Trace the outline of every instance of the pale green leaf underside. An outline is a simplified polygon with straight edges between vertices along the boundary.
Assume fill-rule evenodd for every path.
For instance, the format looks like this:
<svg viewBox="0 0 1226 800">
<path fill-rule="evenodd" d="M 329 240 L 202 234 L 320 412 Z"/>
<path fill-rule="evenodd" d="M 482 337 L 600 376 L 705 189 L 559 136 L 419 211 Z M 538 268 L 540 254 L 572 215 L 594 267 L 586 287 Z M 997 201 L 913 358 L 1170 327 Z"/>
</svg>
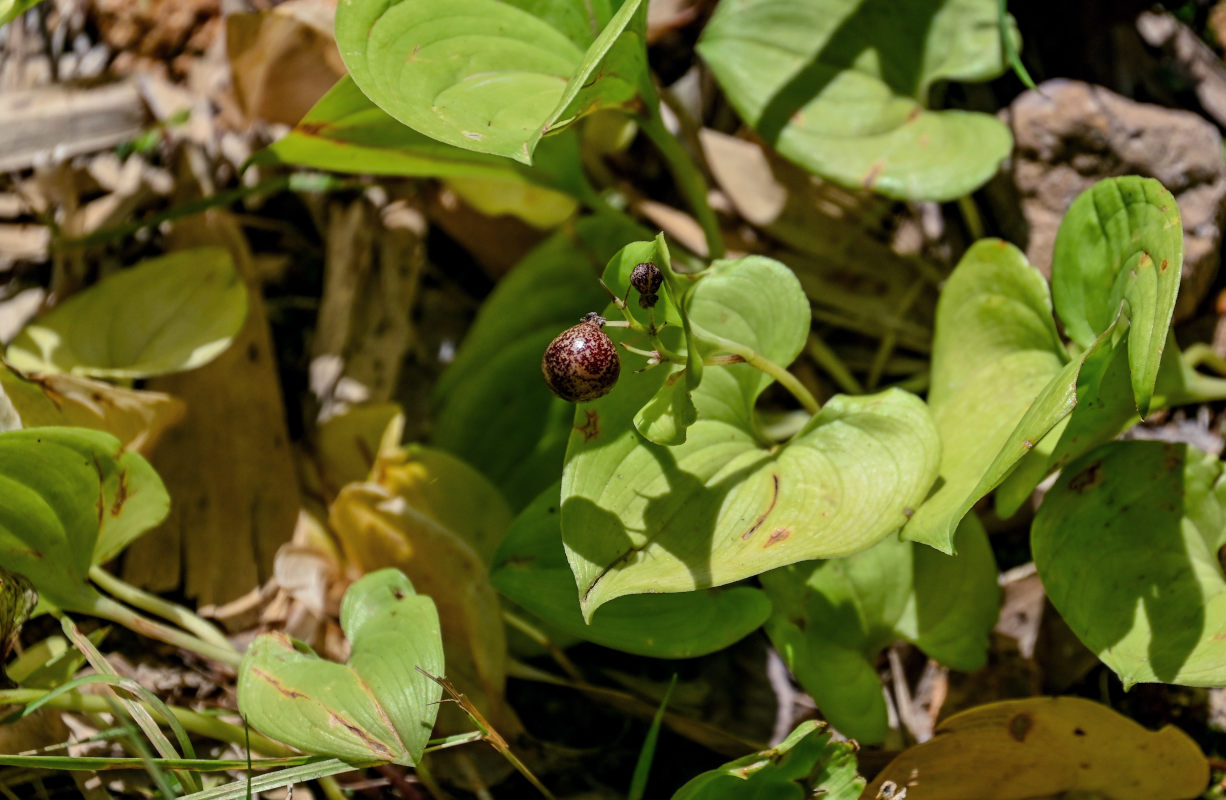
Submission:
<svg viewBox="0 0 1226 800">
<path fill-rule="evenodd" d="M 1226 542 L 1226 493 L 1220 460 L 1184 444 L 1132 441 L 1106 444 L 1070 464 L 1046 496 L 1033 524 L 1031 542 L 1034 559 L 1048 596 L 1083 643 L 1119 675 L 1126 687 L 1137 682 L 1160 682 L 1202 686 L 1226 686 L 1226 584 L 1219 561 L 1219 550 Z"/>
<path fill-rule="evenodd" d="M 786 445 L 770 450 L 754 438 L 753 403 L 771 379 L 746 364 L 708 368 L 693 396 L 699 414 L 682 446 L 662 447 L 647 443 L 630 428 L 634 414 L 664 381 L 660 370 L 625 376 L 610 395 L 577 408 L 563 475 L 562 508 L 563 537 L 586 619 L 603 603 L 626 594 L 683 591 L 722 585 L 800 560 L 849 554 L 869 547 L 900 526 L 925 495 L 934 478 L 940 452 L 931 418 L 919 398 L 896 390 L 859 398 L 836 396 Z M 689 294 L 686 302 L 696 333 L 706 329 L 746 345 L 780 364 L 789 364 L 803 345 L 809 324 L 807 306 L 795 277 L 778 262 L 753 257 L 714 265 Z"/>
<path fill-rule="evenodd" d="M 436 717 L 442 688 L 419 670 L 442 677 L 444 666 L 439 620 L 433 603 L 427 596 L 415 594 L 409 580 L 397 570 L 387 569 L 368 574 L 350 587 L 342 603 L 341 622 L 353 648 L 348 664 L 342 665 L 297 649 L 284 634 L 262 635 L 251 644 L 239 668 L 237 703 L 246 720 L 256 729 L 308 753 L 332 756 L 355 762 L 383 761 L 412 766 L 420 760 Z"/>
<path fill-rule="evenodd" d="M 914 200 L 950 200 L 965 194 L 987 182 L 1013 144 L 1007 127 L 989 115 L 957 111 L 929 111 L 922 105 L 934 80 L 985 80 L 1003 72 L 996 4 L 990 0 L 936 0 L 903 4 L 853 0 L 724 0 L 703 33 L 698 49 L 743 119 L 784 156 L 813 172 L 847 186 L 870 188 L 890 196 Z"/>
<path fill-rule="evenodd" d="M 29 578 L 44 598 L 60 608 L 87 611 L 97 593 L 86 584 L 89 568 L 112 558 L 134 539 L 161 521 L 169 509 L 169 498 L 162 483 L 148 462 L 137 454 L 123 451 L 117 439 L 106 433 L 80 428 L 46 427 L 0 433 L 0 564 Z"/>
<path fill-rule="evenodd" d="M 689 658 L 715 652 L 733 644 L 762 625 L 770 612 L 770 603 L 761 591 L 746 587 L 696 592 L 626 596 L 603 606 L 588 625 L 584 622 L 575 593 L 575 582 L 566 559 L 560 533 L 559 502 L 560 486 L 556 483 L 540 495 L 512 524 L 494 561 L 492 584 L 511 600 L 564 633 L 611 648 L 653 658 Z"/>
<path fill-rule="evenodd" d="M 554 18 L 574 16 L 545 6 L 536 15 L 512 3 L 495 0 L 348 0 L 338 6 L 336 33 L 342 57 L 360 89 L 393 117 L 426 136 L 454 146 L 531 163 L 533 151 L 544 133 L 602 105 L 618 105 L 636 97 L 645 63 L 641 30 L 645 20 L 641 0 L 628 0 L 611 19 L 592 19 L 603 27 L 598 36 L 583 31 Z M 608 67 L 609 78 L 597 72 Z"/>
<path fill-rule="evenodd" d="M 205 248 L 178 252 L 146 261 L 112 275 L 68 299 L 27 326 L 9 346 L 5 357 L 13 367 L 26 372 L 66 372 L 94 377 L 133 379 L 186 370 L 206 364 L 226 349 L 243 324 L 247 310 L 247 291 L 227 252 L 219 248 Z"/>
<path fill-rule="evenodd" d="M 1172 195 L 1156 179 L 1126 176 L 1102 180 L 1076 198 L 1065 217 L 1058 232 L 1053 254 L 1052 289 L 1056 310 L 1071 339 L 1085 347 L 1113 323 L 1123 303 L 1130 322 L 1128 349 L 1132 391 L 1141 416 L 1147 415 L 1167 337 L 1179 286 L 1183 256 L 1183 237 L 1179 209 Z"/>
<path fill-rule="evenodd" d="M 997 620 L 998 604 L 997 571 L 985 531 L 972 513 L 958 527 L 958 556 L 943 555 L 928 547 L 888 537 L 870 549 L 844 558 L 794 565 L 764 574 L 761 578 L 775 609 L 766 629 L 774 644 L 804 689 L 812 695 L 823 715 L 840 731 L 863 742 L 880 742 L 888 730 L 887 713 L 876 663 L 881 650 L 899 639 L 914 643 L 933 658 L 957 669 L 971 671 L 984 665 L 989 632 Z"/>
</svg>

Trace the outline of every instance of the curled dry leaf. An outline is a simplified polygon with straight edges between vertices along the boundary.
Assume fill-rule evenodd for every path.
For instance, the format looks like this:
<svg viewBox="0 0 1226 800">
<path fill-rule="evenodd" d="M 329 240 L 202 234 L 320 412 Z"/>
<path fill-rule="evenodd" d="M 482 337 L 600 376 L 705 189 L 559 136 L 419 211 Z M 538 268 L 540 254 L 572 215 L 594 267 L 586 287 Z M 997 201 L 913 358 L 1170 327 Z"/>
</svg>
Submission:
<svg viewBox="0 0 1226 800">
<path fill-rule="evenodd" d="M 107 432 L 117 437 L 125 449 L 149 456 L 164 433 L 183 419 L 187 407 L 179 398 L 160 392 L 125 389 L 103 382 L 66 374 L 48 374 L 24 376 L 0 363 L 0 429 L 27 428 L 54 425 L 84 427 Z M 11 413 L 6 412 L 5 406 L 9 406 Z"/>
</svg>

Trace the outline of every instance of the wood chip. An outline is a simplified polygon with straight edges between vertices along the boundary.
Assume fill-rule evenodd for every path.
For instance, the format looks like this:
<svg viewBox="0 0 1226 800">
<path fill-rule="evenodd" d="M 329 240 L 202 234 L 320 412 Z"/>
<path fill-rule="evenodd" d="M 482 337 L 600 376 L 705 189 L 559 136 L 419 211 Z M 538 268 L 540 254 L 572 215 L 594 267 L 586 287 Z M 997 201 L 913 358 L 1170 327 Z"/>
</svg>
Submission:
<svg viewBox="0 0 1226 800">
<path fill-rule="evenodd" d="M 147 124 L 145 109 L 134 83 L 125 82 L 87 89 L 58 85 L 0 95 L 0 167 L 0 171 L 22 170 L 41 164 L 63 161 L 73 156 L 112 148 L 137 136 Z"/>
</svg>

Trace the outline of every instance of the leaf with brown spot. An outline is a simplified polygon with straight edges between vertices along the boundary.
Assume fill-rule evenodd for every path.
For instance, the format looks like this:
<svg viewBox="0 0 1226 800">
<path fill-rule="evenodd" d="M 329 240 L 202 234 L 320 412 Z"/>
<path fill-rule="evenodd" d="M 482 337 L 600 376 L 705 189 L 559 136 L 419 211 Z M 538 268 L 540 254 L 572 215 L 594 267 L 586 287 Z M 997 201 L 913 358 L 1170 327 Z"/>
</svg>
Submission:
<svg viewBox="0 0 1226 800">
<path fill-rule="evenodd" d="M 323 660 L 311 651 L 297 647 L 285 634 L 266 634 L 253 641 L 240 665 L 237 690 L 239 709 L 253 728 L 309 753 L 336 757 L 355 763 L 388 762 L 412 766 L 420 760 L 437 714 L 442 689 L 418 670 L 442 675 L 444 666 L 437 611 L 429 598 L 416 593 L 410 581 L 395 569 L 375 571 L 353 584 L 342 601 L 341 624 L 351 642 L 351 655 L 346 665 Z"/>
<path fill-rule="evenodd" d="M 1188 445 L 1149 441 L 1126 441 L 1101 446 L 1069 465 L 1046 495 L 1031 528 L 1033 558 L 1049 598 L 1079 639 L 1118 675 L 1125 685 L 1155 681 L 1200 686 L 1226 685 L 1226 583 L 1217 556 L 1226 541 L 1226 485 L 1221 461 Z"/>
<path fill-rule="evenodd" d="M 430 597 L 437 607 L 450 678 L 486 712 L 497 727 L 516 725 L 504 700 L 507 652 L 500 600 L 489 581 L 487 564 L 475 548 L 450 528 L 390 488 L 376 483 L 355 483 L 344 488 L 330 508 L 329 520 L 350 566 L 362 572 L 394 567 L 407 575 L 421 595 Z M 455 498 L 467 496 L 457 488 Z"/>
<path fill-rule="evenodd" d="M 1152 732 L 1103 705 L 1075 697 L 1041 697 L 987 704 L 955 715 L 940 724 L 931 740 L 910 748 L 895 758 L 864 791 L 860 800 L 874 799 L 887 781 L 906 788 L 906 800 L 1022 800 L 1063 796 L 1109 797 L 1115 800 L 1180 800 L 1199 796 L 1209 781 L 1209 765 L 1193 740 L 1173 725 Z"/>
<path fill-rule="evenodd" d="M 170 503 L 165 488 L 150 464 L 137 454 L 119 451 L 119 441 L 108 434 L 83 428 L 45 427 L 0 433 L 0 564 L 27 577 L 47 602 L 67 610 L 88 612 L 99 597 L 87 580 L 89 568 L 110 560 L 132 541 L 164 518 Z"/>
<path fill-rule="evenodd" d="M 840 556 L 868 549 L 905 523 L 904 509 L 917 507 L 932 487 L 939 458 L 939 441 L 929 413 L 919 398 L 897 389 L 866 396 L 835 396 L 785 444 L 762 441 L 753 406 L 774 379 L 747 363 L 706 365 L 692 396 L 697 418 L 685 431 L 684 444 L 666 447 L 646 440 L 637 425 L 640 411 L 669 380 L 664 367 L 641 373 L 623 373 L 613 391 L 574 412 L 577 424 L 588 409 L 599 412 L 604 435 L 593 442 L 572 430 L 562 480 L 562 533 L 586 620 L 604 603 L 624 595 L 649 592 L 682 592 L 724 585 L 784 565 L 809 559 Z M 784 264 L 761 256 L 717 261 L 694 281 L 683 299 L 692 329 L 690 355 L 716 356 L 723 352 L 715 336 L 787 366 L 802 350 L 811 324 L 810 306 L 796 277 Z M 637 343 L 634 332 L 624 328 L 608 331 L 613 339 Z M 791 531 L 765 547 L 771 531 Z M 757 523 L 759 527 L 746 539 L 742 535 Z"/>
<path fill-rule="evenodd" d="M 988 181 L 1013 144 L 1007 127 L 989 115 L 956 110 L 935 111 L 925 108 L 931 84 L 943 80 L 987 80 L 1005 70 L 996 4 L 990 0 L 947 0 L 919 3 L 863 2 L 859 0 L 723 0 L 705 27 L 697 48 L 733 106 L 749 126 L 777 152 L 815 174 L 850 188 L 868 187 L 892 197 L 910 200 L 954 200 Z"/>
</svg>

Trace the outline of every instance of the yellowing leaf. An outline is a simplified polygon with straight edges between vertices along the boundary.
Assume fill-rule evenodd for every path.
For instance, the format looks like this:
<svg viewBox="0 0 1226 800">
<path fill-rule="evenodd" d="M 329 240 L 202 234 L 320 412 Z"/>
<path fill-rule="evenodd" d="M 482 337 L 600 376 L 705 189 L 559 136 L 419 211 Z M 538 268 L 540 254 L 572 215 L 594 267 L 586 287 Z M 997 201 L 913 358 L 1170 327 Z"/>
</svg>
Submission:
<svg viewBox="0 0 1226 800">
<path fill-rule="evenodd" d="M 318 426 L 314 440 L 314 449 L 321 477 L 329 498 L 347 484 L 367 480 L 383 448 L 397 445 L 402 437 L 404 422 L 402 409 L 392 402 L 357 406 L 327 420 Z"/>
<path fill-rule="evenodd" d="M 228 347 L 240 329 L 247 314 L 247 292 L 229 254 L 220 248 L 197 248 L 155 258 L 105 278 L 96 285 L 73 296 L 27 326 L 8 348 L 7 359 L 18 370 L 34 372 L 68 372 L 96 377 L 137 378 L 193 369 L 208 363 Z"/>
<path fill-rule="evenodd" d="M 876 798 L 886 780 L 906 789 L 907 800 L 1025 800 L 1077 792 L 1079 796 L 1109 797 L 1113 800 L 1174 800 L 1199 796 L 1209 780 L 1208 763 L 1192 739 L 1172 725 L 1152 732 L 1105 706 L 1081 698 L 1049 697 L 992 703 L 953 716 L 937 727 L 933 739 L 904 751 L 880 773 L 861 798 Z"/>
<path fill-rule="evenodd" d="M 438 609 L 449 676 L 496 724 L 502 710 L 507 648 L 499 600 L 489 581 L 486 564 L 478 554 L 455 533 L 386 488 L 375 483 L 357 483 L 344 487 L 330 508 L 330 521 L 350 565 L 364 573 L 392 566 L 407 574 L 419 593 L 430 596 Z"/>
<path fill-rule="evenodd" d="M 506 180 L 478 177 L 462 177 L 456 176 L 446 181 L 453 191 L 481 213 L 491 216 L 512 215 L 537 228 L 548 229 L 556 227 L 574 215 L 578 208 L 578 202 L 566 194 L 518 180 Z"/>
<path fill-rule="evenodd" d="M 483 563 L 489 564 L 512 520 L 512 514 L 498 489 L 474 468 L 462 460 L 445 452 L 417 445 L 382 449 L 370 479 L 407 502 L 409 506 L 431 518 L 457 535 L 481 556 Z"/>
</svg>

